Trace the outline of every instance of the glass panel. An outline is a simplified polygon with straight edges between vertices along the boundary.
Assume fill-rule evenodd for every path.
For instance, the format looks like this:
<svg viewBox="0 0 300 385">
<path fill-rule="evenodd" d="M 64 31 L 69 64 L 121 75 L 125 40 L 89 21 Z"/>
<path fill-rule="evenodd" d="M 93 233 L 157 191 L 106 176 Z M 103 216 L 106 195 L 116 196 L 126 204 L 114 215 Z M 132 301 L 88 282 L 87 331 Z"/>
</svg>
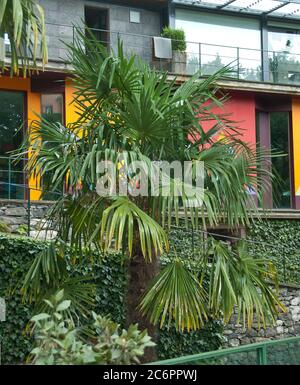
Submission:
<svg viewBox="0 0 300 385">
<path fill-rule="evenodd" d="M 270 115 L 271 143 L 271 147 L 274 151 L 283 153 L 287 156 L 274 157 L 272 160 L 272 164 L 274 171 L 278 174 L 279 180 L 273 183 L 273 206 L 276 208 L 291 208 L 291 182 L 290 173 L 289 144 L 289 125 L 290 116 L 289 112 L 272 112 Z"/>
<path fill-rule="evenodd" d="M 268 346 L 267 351 L 267 361 L 268 365 L 300 365 L 300 342 L 289 343 L 285 343 L 282 340 L 282 344 L 272 346 Z"/>
<path fill-rule="evenodd" d="M 268 37 L 269 51 L 274 51 L 269 53 L 269 60 L 270 78 L 273 83 L 300 83 L 300 55 L 298 54 L 300 51 L 300 34 L 296 31 L 291 31 L 279 30 L 277 31 L 268 31 Z"/>
<path fill-rule="evenodd" d="M 61 94 L 43 94 L 41 97 L 41 102 L 42 116 L 46 118 L 48 121 L 52 122 L 56 122 L 63 123 L 64 118 L 63 115 L 63 95 Z"/>
<path fill-rule="evenodd" d="M 261 43 L 259 23 L 257 20 L 230 16 L 206 14 L 187 10 L 176 10 L 176 28 L 180 28 L 184 30 L 186 35 L 187 45 L 187 71 L 190 75 L 201 68 L 203 74 L 208 75 L 213 73 L 226 65 L 231 64 L 234 69 L 232 75 L 234 77 L 250 80 L 260 80 L 261 64 Z M 243 47 L 243 49 L 239 51 L 239 47 Z"/>
<path fill-rule="evenodd" d="M 20 162 L 17 164 L 8 159 L 9 152 L 15 150 L 22 144 L 23 134 L 22 126 L 24 122 L 24 93 L 18 92 L 0 91 L 0 174 L 0 197 L 8 199 L 24 199 L 24 193 L 23 164 Z"/>
</svg>

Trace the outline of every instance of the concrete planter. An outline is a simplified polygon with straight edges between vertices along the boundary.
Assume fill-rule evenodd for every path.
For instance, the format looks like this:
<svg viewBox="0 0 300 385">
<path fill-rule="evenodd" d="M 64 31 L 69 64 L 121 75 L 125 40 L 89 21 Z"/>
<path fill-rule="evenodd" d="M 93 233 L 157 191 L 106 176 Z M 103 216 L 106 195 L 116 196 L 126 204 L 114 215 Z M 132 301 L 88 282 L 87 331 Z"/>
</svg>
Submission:
<svg viewBox="0 0 300 385">
<path fill-rule="evenodd" d="M 173 51 L 172 70 L 173 73 L 177 74 L 182 75 L 186 74 L 187 70 L 187 52 Z"/>
<path fill-rule="evenodd" d="M 5 59 L 5 43 L 4 38 L 0 38 L 0 62 L 3 62 Z"/>
</svg>

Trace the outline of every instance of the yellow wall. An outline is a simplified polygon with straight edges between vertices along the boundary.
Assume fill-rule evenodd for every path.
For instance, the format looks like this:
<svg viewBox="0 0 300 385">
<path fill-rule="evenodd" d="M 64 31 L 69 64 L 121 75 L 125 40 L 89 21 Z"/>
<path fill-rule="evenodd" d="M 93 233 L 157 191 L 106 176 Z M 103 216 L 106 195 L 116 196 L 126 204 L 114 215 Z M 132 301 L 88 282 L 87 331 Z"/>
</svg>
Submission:
<svg viewBox="0 0 300 385">
<path fill-rule="evenodd" d="M 41 106 L 40 105 L 40 93 L 31 93 L 31 82 L 29 78 L 13 78 L 2 76 L 0 78 L 0 89 L 4 90 L 8 90 L 21 91 L 26 92 L 27 96 L 27 111 L 26 111 L 28 119 L 28 127 L 30 127 L 31 121 L 38 118 L 35 115 L 35 113 L 39 114 Z M 33 189 L 30 192 L 30 200 L 36 200 L 40 199 L 41 193 L 42 192 L 35 190 L 40 188 L 40 178 L 36 178 L 30 177 L 29 180 L 29 187 Z"/>
<path fill-rule="evenodd" d="M 294 176 L 295 188 L 296 200 L 300 195 L 300 99 L 299 99 L 294 98 L 292 102 L 292 115 L 293 137 L 293 142 L 294 150 L 293 148 L 294 156 Z"/>
</svg>

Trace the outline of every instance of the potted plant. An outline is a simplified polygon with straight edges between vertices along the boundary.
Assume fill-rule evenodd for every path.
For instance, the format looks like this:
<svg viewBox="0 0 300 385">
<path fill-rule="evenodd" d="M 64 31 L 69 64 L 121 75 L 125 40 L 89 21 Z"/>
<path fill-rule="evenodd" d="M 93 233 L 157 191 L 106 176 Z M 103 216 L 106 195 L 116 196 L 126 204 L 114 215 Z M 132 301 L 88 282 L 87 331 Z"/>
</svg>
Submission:
<svg viewBox="0 0 300 385">
<path fill-rule="evenodd" d="M 186 44 L 185 32 L 181 29 L 174 29 L 169 27 L 165 27 L 162 32 L 161 37 L 168 38 L 172 40 L 172 46 L 173 56 L 171 72 L 178 74 L 185 74 L 186 72 L 187 63 Z"/>
</svg>

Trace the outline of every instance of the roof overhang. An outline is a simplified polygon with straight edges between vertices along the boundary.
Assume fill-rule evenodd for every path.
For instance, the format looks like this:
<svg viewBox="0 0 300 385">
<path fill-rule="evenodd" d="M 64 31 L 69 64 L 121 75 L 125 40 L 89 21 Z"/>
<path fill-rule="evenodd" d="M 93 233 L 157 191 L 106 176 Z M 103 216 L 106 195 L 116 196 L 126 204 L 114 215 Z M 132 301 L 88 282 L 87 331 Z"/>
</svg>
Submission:
<svg viewBox="0 0 300 385">
<path fill-rule="evenodd" d="M 226 12 L 233 12 L 238 14 L 285 19 L 300 21 L 300 0 L 172 0 L 172 4 L 177 5 L 196 7 L 205 10 L 212 10 Z"/>
</svg>

